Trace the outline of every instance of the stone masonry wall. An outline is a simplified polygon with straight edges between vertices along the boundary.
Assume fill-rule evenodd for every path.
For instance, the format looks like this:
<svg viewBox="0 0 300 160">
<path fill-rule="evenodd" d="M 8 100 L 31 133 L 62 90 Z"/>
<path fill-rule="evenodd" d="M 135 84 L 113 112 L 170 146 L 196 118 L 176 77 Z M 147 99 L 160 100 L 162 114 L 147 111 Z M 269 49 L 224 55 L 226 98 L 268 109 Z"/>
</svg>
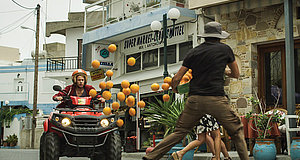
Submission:
<svg viewBox="0 0 300 160">
<path fill-rule="evenodd" d="M 269 43 L 276 40 L 284 40 L 284 20 L 283 16 L 284 12 L 283 4 L 278 4 L 280 5 L 275 5 L 261 8 L 257 8 L 249 10 L 240 10 L 236 12 L 228 13 L 226 14 L 216 15 L 216 20 L 222 24 L 224 30 L 230 33 L 232 35 L 227 39 L 223 40 L 223 42 L 229 45 L 233 50 L 240 67 L 240 77 L 238 80 L 230 78 L 230 82 L 228 86 L 225 86 L 225 89 L 229 95 L 232 103 L 232 107 L 241 114 L 244 114 L 252 110 L 251 103 L 247 100 L 254 95 L 255 91 L 257 91 L 257 78 L 258 74 L 257 67 L 257 43 L 263 44 L 265 43 Z M 300 23 L 294 18 L 294 36 L 298 36 L 297 24 Z M 242 98 L 242 104 L 247 104 L 247 107 L 243 108 L 237 107 L 237 100 Z M 296 10 L 294 7 L 294 11 Z"/>
</svg>

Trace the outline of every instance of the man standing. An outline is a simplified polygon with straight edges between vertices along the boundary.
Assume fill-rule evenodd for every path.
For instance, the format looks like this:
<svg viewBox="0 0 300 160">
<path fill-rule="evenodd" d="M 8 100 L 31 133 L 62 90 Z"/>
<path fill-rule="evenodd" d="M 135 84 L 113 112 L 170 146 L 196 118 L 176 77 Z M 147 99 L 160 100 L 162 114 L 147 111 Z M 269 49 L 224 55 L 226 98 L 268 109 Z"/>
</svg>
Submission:
<svg viewBox="0 0 300 160">
<path fill-rule="evenodd" d="M 175 145 L 181 141 L 191 130 L 203 115 L 207 113 L 215 117 L 220 124 L 224 126 L 235 145 L 240 158 L 243 160 L 249 160 L 246 143 L 244 137 L 243 126 L 239 117 L 231 108 L 228 100 L 225 96 L 224 89 L 224 81 L 223 77 L 224 73 L 228 76 L 234 78 L 239 78 L 239 73 L 238 66 L 231 48 L 227 45 L 220 42 L 220 39 L 226 38 L 230 35 L 222 29 L 221 24 L 217 22 L 209 22 L 204 27 L 204 33 L 198 36 L 204 38 L 205 42 L 190 50 L 184 60 L 182 66 L 173 78 L 172 81 L 172 87 L 174 92 L 177 93 L 177 87 L 181 79 L 188 69 L 192 69 L 193 77 L 190 83 L 190 87 L 189 96 L 185 104 L 185 107 L 178 120 L 174 132 L 165 138 L 148 154 L 143 157 L 144 160 L 155 160 L 159 159 Z M 230 69 L 225 70 L 226 64 Z"/>
</svg>

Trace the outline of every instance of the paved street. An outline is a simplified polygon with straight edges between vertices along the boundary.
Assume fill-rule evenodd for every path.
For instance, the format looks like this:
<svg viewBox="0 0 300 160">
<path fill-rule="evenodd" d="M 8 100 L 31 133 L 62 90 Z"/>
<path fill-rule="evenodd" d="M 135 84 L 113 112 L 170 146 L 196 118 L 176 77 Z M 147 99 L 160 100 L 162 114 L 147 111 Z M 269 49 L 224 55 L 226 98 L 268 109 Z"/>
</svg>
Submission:
<svg viewBox="0 0 300 160">
<path fill-rule="evenodd" d="M 33 149 L 0 149 L 0 160 L 39 160 L 39 150 L 37 149 L 31 150 Z M 142 153 L 140 156 L 135 154 L 136 155 L 132 155 L 125 153 L 125 156 L 123 152 L 123 155 L 122 160 L 141 160 L 142 158 L 141 159 Z M 75 157 L 77 158 L 60 158 L 60 160 L 89 160 L 89 158 L 79 158 Z"/>
<path fill-rule="evenodd" d="M 32 150 L 30 149 L 0 149 L 0 160 L 39 160 L 39 150 L 37 149 Z M 128 153 L 123 152 L 122 155 L 122 160 L 141 160 L 143 155 L 146 153 L 142 152 Z M 212 153 L 196 153 L 194 156 L 193 160 L 210 160 L 212 155 L 210 154 Z M 233 160 L 240 160 L 236 151 L 230 151 L 229 154 L 232 159 Z M 291 160 L 290 156 L 286 155 L 276 155 L 276 159 L 279 160 Z M 60 158 L 60 160 L 90 160 L 87 158 Z M 160 160 L 168 160 L 168 156 L 163 156 L 165 157 Z M 248 159 L 253 160 L 255 158 L 251 157 Z M 221 155 L 221 158 L 223 158 L 223 155 Z"/>
</svg>

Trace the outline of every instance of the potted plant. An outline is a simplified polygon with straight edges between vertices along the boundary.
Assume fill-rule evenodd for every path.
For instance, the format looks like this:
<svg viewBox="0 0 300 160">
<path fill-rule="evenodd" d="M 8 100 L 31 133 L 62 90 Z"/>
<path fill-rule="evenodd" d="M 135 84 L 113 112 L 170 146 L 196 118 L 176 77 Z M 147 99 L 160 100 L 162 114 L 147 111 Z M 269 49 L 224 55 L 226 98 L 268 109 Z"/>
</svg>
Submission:
<svg viewBox="0 0 300 160">
<path fill-rule="evenodd" d="M 292 137 L 291 149 L 290 150 L 291 159 L 300 159 L 300 138 L 298 133 L 298 137 Z M 298 117 L 296 126 L 297 125 L 299 128 L 300 124 L 300 110 L 296 110 L 298 111 L 295 111 L 295 113 Z"/>
<path fill-rule="evenodd" d="M 170 134 L 174 131 L 176 124 L 177 121 L 180 115 L 184 108 L 185 100 L 178 99 L 174 100 L 173 99 L 171 94 L 169 101 L 165 102 L 156 98 L 156 102 L 148 103 L 148 108 L 145 108 L 145 112 L 144 114 L 150 121 L 150 126 L 151 124 L 150 130 L 156 130 L 159 128 L 165 128 L 165 132 L 164 136 L 166 136 Z M 194 132 L 190 132 L 183 141 L 183 142 L 174 146 L 169 152 L 169 153 L 173 153 L 177 150 L 181 150 L 185 145 L 186 141 L 191 142 L 194 138 Z M 194 150 L 191 150 L 189 154 L 186 154 L 184 157 L 187 159 L 191 159 L 194 155 Z"/>
<path fill-rule="evenodd" d="M 247 113 L 245 117 L 249 122 L 253 123 L 253 127 L 251 127 L 257 134 L 256 142 L 253 149 L 253 155 L 255 159 L 259 159 L 270 160 L 276 159 L 276 148 L 274 143 L 274 139 L 268 139 L 266 138 L 270 138 L 270 134 L 272 127 L 271 123 L 277 123 L 281 122 L 282 118 L 282 112 L 276 110 L 277 106 L 278 106 L 279 98 L 277 98 L 277 100 L 272 111 L 266 111 L 267 105 L 263 101 L 258 98 L 257 94 L 256 93 L 256 97 L 251 97 L 250 100 L 253 106 L 258 106 L 258 108 L 259 112 L 257 113 L 251 112 Z"/>
<path fill-rule="evenodd" d="M 18 141 L 18 138 L 16 134 L 14 134 L 12 135 L 7 136 L 7 141 L 9 144 L 9 146 L 13 147 L 14 145 L 15 147 Z"/>
<path fill-rule="evenodd" d="M 0 114 L 0 123 L 2 124 L 3 121 L 6 125 L 9 125 L 11 121 L 12 120 L 14 115 L 25 113 L 32 113 L 32 111 L 26 108 L 11 109 L 7 108 L 2 108 Z"/>
</svg>

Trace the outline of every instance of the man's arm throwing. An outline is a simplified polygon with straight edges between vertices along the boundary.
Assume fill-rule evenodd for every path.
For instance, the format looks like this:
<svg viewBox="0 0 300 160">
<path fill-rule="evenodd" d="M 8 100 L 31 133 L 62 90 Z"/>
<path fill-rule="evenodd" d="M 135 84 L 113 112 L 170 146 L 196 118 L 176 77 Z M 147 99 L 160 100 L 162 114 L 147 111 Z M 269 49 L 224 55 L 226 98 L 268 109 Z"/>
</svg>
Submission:
<svg viewBox="0 0 300 160">
<path fill-rule="evenodd" d="M 177 90 L 178 83 L 179 85 L 180 81 L 184 75 L 188 70 L 188 68 L 184 66 L 181 66 L 181 68 L 179 70 L 172 79 L 172 86 L 171 84 L 173 92 L 175 93 L 179 92 Z"/>
</svg>

